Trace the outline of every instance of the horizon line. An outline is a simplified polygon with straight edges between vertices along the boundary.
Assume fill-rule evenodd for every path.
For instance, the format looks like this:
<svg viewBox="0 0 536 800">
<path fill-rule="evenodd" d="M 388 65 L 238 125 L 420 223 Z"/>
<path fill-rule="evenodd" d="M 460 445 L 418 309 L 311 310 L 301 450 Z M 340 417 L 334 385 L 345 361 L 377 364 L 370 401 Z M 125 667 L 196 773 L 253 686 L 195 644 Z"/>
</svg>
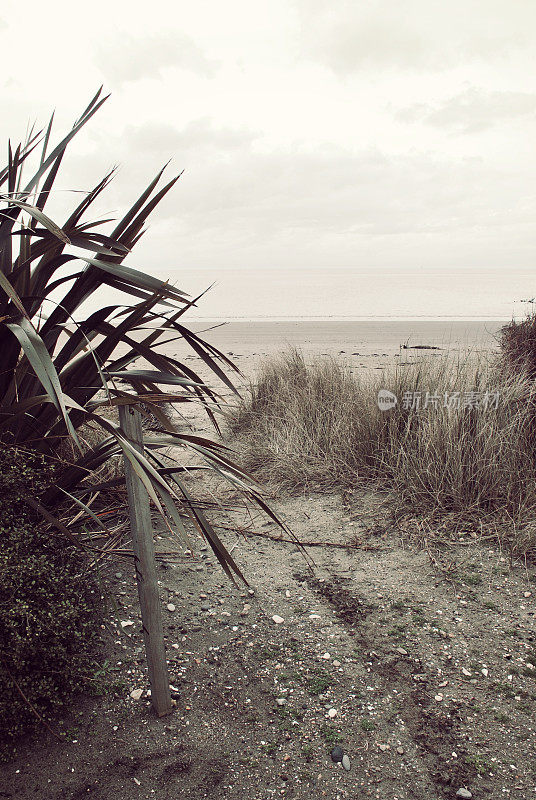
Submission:
<svg viewBox="0 0 536 800">
<path fill-rule="evenodd" d="M 309 321 L 344 322 L 454 322 L 508 322 L 513 320 L 515 316 L 467 316 L 445 315 L 431 316 L 427 315 L 419 316 L 388 316 L 378 315 L 358 316 L 350 315 L 346 316 L 336 315 L 310 315 L 278 316 L 274 315 L 242 316 L 214 316 L 210 315 L 204 316 L 190 315 L 190 320 L 204 322 L 208 321 L 227 322 L 238 321 L 242 322 L 271 321 L 305 322 Z"/>
</svg>

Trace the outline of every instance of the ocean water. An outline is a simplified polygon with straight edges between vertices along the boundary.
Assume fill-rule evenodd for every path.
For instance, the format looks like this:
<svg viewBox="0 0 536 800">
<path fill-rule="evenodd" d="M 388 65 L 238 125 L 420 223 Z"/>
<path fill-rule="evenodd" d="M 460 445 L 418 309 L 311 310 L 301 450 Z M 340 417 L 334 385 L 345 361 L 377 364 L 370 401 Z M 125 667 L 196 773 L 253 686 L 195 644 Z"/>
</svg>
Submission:
<svg viewBox="0 0 536 800">
<path fill-rule="evenodd" d="M 404 346 L 428 345 L 450 352 L 483 350 L 488 351 L 496 349 L 500 330 L 504 324 L 502 320 L 472 321 L 444 321 L 400 320 L 396 321 L 330 320 L 279 320 L 231 321 L 223 324 L 219 321 L 190 320 L 190 327 L 223 351 L 241 357 L 270 355 L 287 347 L 298 347 L 307 353 L 333 355 L 393 356 L 404 351 Z"/>
<path fill-rule="evenodd" d="M 536 292 L 536 273 L 530 270 L 438 269 L 416 269 L 412 270 L 378 269 L 289 270 L 273 269 L 207 269 L 197 270 L 173 268 L 156 273 L 157 277 L 174 285 L 194 298 L 206 291 L 196 306 L 188 312 L 188 319 L 247 321 L 366 321 L 406 321 L 411 320 L 434 321 L 504 321 L 521 317 L 536 306 L 528 302 Z M 84 312 L 91 312 L 109 303 L 132 303 L 131 296 L 103 287 L 102 291 L 84 303 Z M 62 296 L 59 290 L 57 300 L 61 302 Z"/>
<path fill-rule="evenodd" d="M 530 270 L 438 269 L 421 268 L 412 270 L 381 269 L 285 270 L 182 270 L 160 275 L 194 296 L 212 286 L 199 302 L 198 308 L 191 310 L 190 315 L 208 319 L 251 320 L 394 320 L 506 320 L 522 316 L 531 305 L 526 303 L 536 292 L 536 273 Z"/>
</svg>

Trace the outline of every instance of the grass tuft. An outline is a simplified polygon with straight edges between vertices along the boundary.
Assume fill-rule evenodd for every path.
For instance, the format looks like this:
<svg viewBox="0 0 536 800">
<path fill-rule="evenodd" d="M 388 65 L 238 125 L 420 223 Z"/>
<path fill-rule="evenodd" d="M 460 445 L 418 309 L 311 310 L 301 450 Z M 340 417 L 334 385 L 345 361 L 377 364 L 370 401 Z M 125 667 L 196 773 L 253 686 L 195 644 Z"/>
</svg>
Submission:
<svg viewBox="0 0 536 800">
<path fill-rule="evenodd" d="M 239 436 L 244 449 L 245 467 L 276 488 L 290 491 L 329 490 L 369 485 L 389 490 L 400 507 L 418 515 L 450 514 L 465 522 L 496 516 L 509 521 L 525 551 L 536 542 L 536 458 L 536 389 L 528 373 L 518 367 L 515 371 L 507 369 L 503 360 L 487 361 L 472 355 L 461 362 L 449 357 L 429 359 L 376 375 L 353 372 L 349 367 L 331 358 L 316 359 L 308 363 L 300 352 L 294 349 L 264 363 L 257 380 L 240 406 L 231 413 L 229 424 L 232 434 Z M 387 411 L 380 411 L 376 398 L 381 387 L 395 393 L 399 404 Z M 407 408 L 403 398 L 420 396 L 420 408 Z M 427 392 L 437 398 L 424 409 Z M 478 407 L 468 400 L 477 397 Z"/>
</svg>

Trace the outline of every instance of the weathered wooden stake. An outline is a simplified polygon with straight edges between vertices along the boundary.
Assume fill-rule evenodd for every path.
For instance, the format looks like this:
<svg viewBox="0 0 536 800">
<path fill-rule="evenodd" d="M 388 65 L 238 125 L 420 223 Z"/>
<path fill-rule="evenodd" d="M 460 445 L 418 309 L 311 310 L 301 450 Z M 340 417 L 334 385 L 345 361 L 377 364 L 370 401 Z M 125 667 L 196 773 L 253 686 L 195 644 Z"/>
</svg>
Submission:
<svg viewBox="0 0 536 800">
<path fill-rule="evenodd" d="M 172 706 L 163 634 L 162 615 L 155 563 L 153 533 L 148 493 L 133 468 L 129 460 L 125 457 L 125 473 L 133 548 L 135 559 L 135 567 L 149 677 L 151 689 L 151 699 L 154 710 L 159 717 L 168 714 L 172 711 Z M 121 430 L 140 452 L 143 452 L 143 435 L 140 412 L 134 405 L 118 406 Z"/>
</svg>

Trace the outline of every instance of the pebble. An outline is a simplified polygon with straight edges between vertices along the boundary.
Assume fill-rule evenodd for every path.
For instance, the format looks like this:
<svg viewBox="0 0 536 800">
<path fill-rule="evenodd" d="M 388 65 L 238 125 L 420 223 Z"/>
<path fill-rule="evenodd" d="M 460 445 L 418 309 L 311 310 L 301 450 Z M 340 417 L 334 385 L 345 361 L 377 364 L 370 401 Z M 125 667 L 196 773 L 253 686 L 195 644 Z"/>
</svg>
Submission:
<svg viewBox="0 0 536 800">
<path fill-rule="evenodd" d="M 523 594 L 524 597 L 527 598 L 531 597 L 532 593 L 533 592 L 527 591 L 526 590 Z"/>
<path fill-rule="evenodd" d="M 116 574 L 115 572 L 115 576 L 116 578 L 120 578 L 122 577 L 122 573 L 121 572 L 117 572 Z"/>
<path fill-rule="evenodd" d="M 285 698 L 277 698 L 276 700 L 276 704 L 279 706 L 281 706 L 285 705 L 286 701 Z"/>
<path fill-rule="evenodd" d="M 284 623 L 284 618 L 283 618 L 278 615 L 273 615 L 272 617 L 272 621 L 276 624 L 280 624 Z"/>
<path fill-rule="evenodd" d="M 333 718 L 337 716 L 337 710 L 334 708 L 330 708 L 328 711 L 328 716 L 331 718 Z"/>
<path fill-rule="evenodd" d="M 130 620 L 124 620 L 126 621 L 122 621 L 121 624 L 122 628 L 124 628 L 132 626 L 135 624 L 134 621 Z"/>
<path fill-rule="evenodd" d="M 469 800 L 473 797 L 471 791 L 467 790 L 468 789 L 462 787 L 462 788 L 457 789 L 459 790 L 455 793 L 457 798 L 461 798 L 464 800 Z"/>
<path fill-rule="evenodd" d="M 343 760 L 344 756 L 344 752 L 340 746 L 336 746 L 332 749 L 331 753 L 331 757 L 332 761 L 336 763 L 344 761 Z"/>
<path fill-rule="evenodd" d="M 404 753 L 405 752 L 403 747 L 400 746 L 396 748 L 396 752 L 400 755 L 403 755 Z"/>
<path fill-rule="evenodd" d="M 142 697 L 144 689 L 135 689 L 130 692 L 130 697 L 134 700 L 138 700 Z"/>
<path fill-rule="evenodd" d="M 329 653 L 327 652 L 326 652 L 322 655 L 322 659 L 327 660 L 329 660 L 331 657 Z"/>
<path fill-rule="evenodd" d="M 350 761 L 348 755 L 344 754 L 342 760 L 342 764 L 345 770 L 349 771 L 351 766 Z"/>
<path fill-rule="evenodd" d="M 176 606 L 172 603 L 168 603 L 166 607 L 168 611 L 173 612 L 176 610 Z"/>
</svg>

